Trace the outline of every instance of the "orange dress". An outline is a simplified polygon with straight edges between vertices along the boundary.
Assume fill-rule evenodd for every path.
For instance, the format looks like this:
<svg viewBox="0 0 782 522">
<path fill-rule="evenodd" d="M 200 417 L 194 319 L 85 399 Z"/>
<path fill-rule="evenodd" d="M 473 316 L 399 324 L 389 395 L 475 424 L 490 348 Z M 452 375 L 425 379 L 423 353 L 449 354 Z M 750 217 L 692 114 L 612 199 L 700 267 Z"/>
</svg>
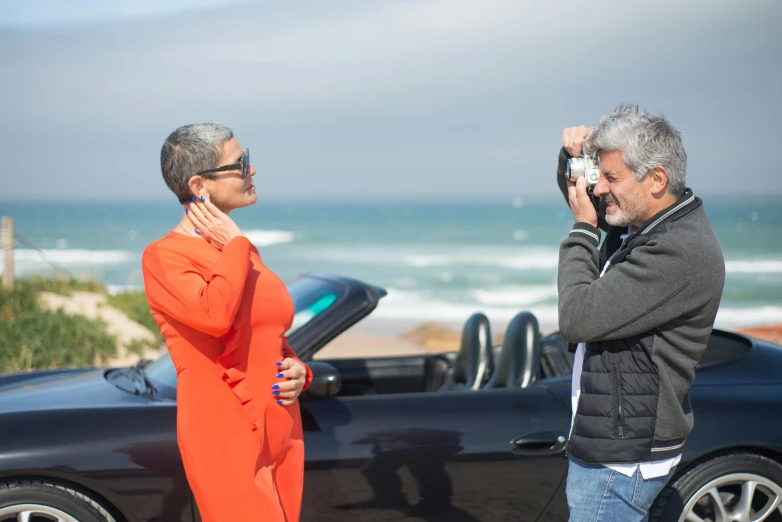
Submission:
<svg viewBox="0 0 782 522">
<path fill-rule="evenodd" d="M 142 264 L 146 293 L 151 311 L 164 337 L 178 376 L 177 399 L 177 438 L 187 477 L 204 522 L 295 522 L 299 520 L 303 485 L 304 448 L 299 405 L 285 406 L 278 404 L 271 387 L 280 381 L 276 363 L 287 357 L 296 358 L 284 335 L 292 323 L 294 305 L 285 285 L 262 262 L 257 250 L 245 237 L 234 238 L 220 251 L 202 239 L 172 232 L 145 248 Z M 306 389 L 312 373 L 307 369 Z"/>
</svg>

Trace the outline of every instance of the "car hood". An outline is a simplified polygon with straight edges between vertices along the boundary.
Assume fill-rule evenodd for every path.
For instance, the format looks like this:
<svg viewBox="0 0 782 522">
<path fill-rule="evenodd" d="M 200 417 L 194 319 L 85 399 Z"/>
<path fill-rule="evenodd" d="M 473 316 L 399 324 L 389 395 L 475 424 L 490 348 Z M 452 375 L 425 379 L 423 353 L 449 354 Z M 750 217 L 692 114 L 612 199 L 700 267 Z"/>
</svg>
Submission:
<svg viewBox="0 0 782 522">
<path fill-rule="evenodd" d="M 149 399 L 123 391 L 107 381 L 106 374 L 110 371 L 118 371 L 102 368 L 77 370 L 29 372 L 22 374 L 0 375 L 0 414 L 16 412 L 57 409 L 115 407 L 125 404 L 130 405 L 149 402 Z"/>
</svg>

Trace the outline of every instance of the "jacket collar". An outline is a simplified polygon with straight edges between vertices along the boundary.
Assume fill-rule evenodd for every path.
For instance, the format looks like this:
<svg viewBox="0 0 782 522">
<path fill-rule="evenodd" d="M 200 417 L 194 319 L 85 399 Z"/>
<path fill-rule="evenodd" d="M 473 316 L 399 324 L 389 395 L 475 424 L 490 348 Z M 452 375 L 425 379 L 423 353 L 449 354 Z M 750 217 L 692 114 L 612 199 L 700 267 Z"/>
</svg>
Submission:
<svg viewBox="0 0 782 522">
<path fill-rule="evenodd" d="M 639 229 L 639 234 L 644 235 L 649 234 L 655 228 L 664 223 L 677 220 L 683 216 L 702 206 L 702 201 L 693 194 L 692 190 L 688 188 L 683 195 L 677 202 L 656 214 L 645 222 Z"/>
<path fill-rule="evenodd" d="M 625 228 L 621 230 L 628 230 L 628 234 L 623 236 L 623 240 L 610 257 L 610 262 L 607 270 L 616 265 L 623 262 L 633 248 L 644 244 L 651 239 L 649 234 L 653 231 L 660 232 L 665 229 L 665 224 L 679 219 L 702 206 L 702 202 L 699 198 L 695 197 L 691 190 L 687 189 L 684 195 L 675 203 L 668 207 L 649 219 L 638 229 L 632 232 Z"/>
</svg>

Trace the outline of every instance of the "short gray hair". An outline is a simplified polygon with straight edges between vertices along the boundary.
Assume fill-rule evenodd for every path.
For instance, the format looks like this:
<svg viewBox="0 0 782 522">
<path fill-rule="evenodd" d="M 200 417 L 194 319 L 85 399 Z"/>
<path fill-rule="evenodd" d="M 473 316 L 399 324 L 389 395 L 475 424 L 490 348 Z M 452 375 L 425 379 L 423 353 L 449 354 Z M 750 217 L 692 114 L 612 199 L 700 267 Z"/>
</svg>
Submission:
<svg viewBox="0 0 782 522">
<path fill-rule="evenodd" d="M 622 104 L 610 114 L 603 117 L 586 143 L 586 149 L 592 153 L 599 153 L 603 151 L 620 151 L 623 163 L 633 171 L 637 180 L 642 180 L 648 172 L 658 165 L 664 166 L 668 172 L 668 191 L 678 198 L 686 191 L 686 170 L 687 156 L 681 141 L 681 135 L 664 117 L 651 114 L 635 105 Z"/>
<path fill-rule="evenodd" d="M 227 126 L 215 123 L 188 124 L 180 127 L 170 134 L 162 146 L 160 159 L 162 175 L 167 186 L 177 197 L 181 203 L 188 201 L 191 196 L 188 185 L 189 179 L 198 172 L 217 167 L 224 143 L 234 137 L 233 131 Z"/>
</svg>

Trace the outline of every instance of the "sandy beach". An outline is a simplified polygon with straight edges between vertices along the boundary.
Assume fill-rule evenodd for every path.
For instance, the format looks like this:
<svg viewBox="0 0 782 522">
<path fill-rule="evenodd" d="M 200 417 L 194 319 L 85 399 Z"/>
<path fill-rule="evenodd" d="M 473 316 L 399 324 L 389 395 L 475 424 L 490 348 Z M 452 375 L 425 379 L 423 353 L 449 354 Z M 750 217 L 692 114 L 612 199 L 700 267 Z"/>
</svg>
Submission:
<svg viewBox="0 0 782 522">
<path fill-rule="evenodd" d="M 782 343 L 782 323 L 768 326 L 761 326 L 736 329 L 736 331 L 747 335 L 771 341 L 777 343 Z"/>
<path fill-rule="evenodd" d="M 457 351 L 460 345 L 462 324 L 455 322 L 415 321 L 380 319 L 369 317 L 335 339 L 318 352 L 315 359 L 321 360 L 328 359 L 362 357 L 385 357 Z M 491 323 L 493 343 L 497 345 L 502 343 L 504 332 L 507 326 L 507 321 L 497 321 Z M 541 323 L 540 328 L 542 336 L 557 330 L 556 324 Z"/>
<path fill-rule="evenodd" d="M 462 323 L 446 322 L 395 320 L 368 317 L 329 343 L 317 353 L 315 359 L 320 360 L 371 357 L 388 357 L 457 351 L 460 343 Z M 51 309 L 62 308 L 66 313 L 83 315 L 94 319 L 99 318 L 106 322 L 109 330 L 118 340 L 118 356 L 112 360 L 99 362 L 114 367 L 133 365 L 140 357 L 125 350 L 125 346 L 134 341 L 152 342 L 155 336 L 142 325 L 131 320 L 121 312 L 107 304 L 105 295 L 86 292 L 74 292 L 71 297 L 45 292 L 41 294 L 41 303 Z M 751 326 L 734 330 L 748 335 L 777 342 L 782 341 L 782 323 L 773 325 Z M 507 322 L 493 321 L 491 325 L 493 342 L 501 345 Z M 142 356 L 147 359 L 156 359 L 165 353 L 165 346 L 155 349 L 147 348 Z M 540 334 L 546 335 L 557 330 L 556 323 L 540 323 Z"/>
<path fill-rule="evenodd" d="M 460 343 L 460 326 L 455 324 L 443 324 L 434 322 L 410 323 L 386 322 L 368 319 L 366 323 L 346 332 L 331 342 L 318 353 L 315 358 L 320 360 L 329 359 L 363 357 L 387 357 L 441 352 L 457 351 Z M 782 339 L 782 323 L 776 325 L 741 328 L 733 330 L 747 335 L 779 343 Z M 495 344 L 501 344 L 505 324 L 496 324 L 492 334 Z M 541 325 L 541 334 L 545 335 L 557 330 L 556 324 Z M 373 333 L 373 325 L 377 328 Z"/>
</svg>

